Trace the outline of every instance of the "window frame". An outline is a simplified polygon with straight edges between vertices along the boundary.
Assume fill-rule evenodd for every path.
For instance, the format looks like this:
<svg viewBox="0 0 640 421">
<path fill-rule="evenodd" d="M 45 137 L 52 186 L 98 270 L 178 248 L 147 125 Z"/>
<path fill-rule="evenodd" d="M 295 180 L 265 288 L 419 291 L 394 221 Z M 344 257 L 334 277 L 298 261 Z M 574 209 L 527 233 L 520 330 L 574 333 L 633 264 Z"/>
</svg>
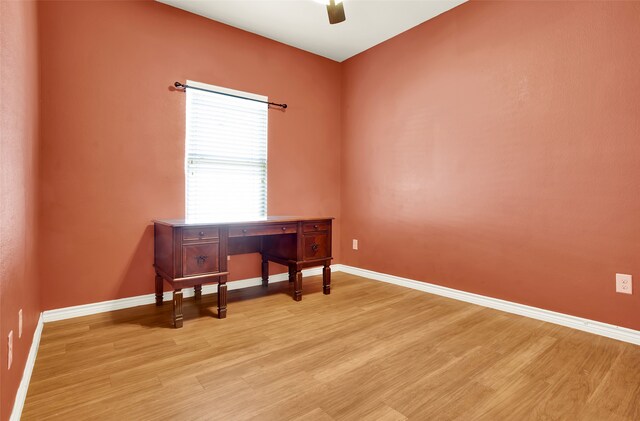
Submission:
<svg viewBox="0 0 640 421">
<path fill-rule="evenodd" d="M 265 118 L 266 118 L 264 130 L 265 135 L 264 140 L 264 184 L 262 200 L 264 204 L 262 207 L 263 215 L 256 215 L 253 219 L 259 220 L 267 217 L 268 211 L 268 126 L 268 98 L 269 97 L 256 94 L 190 80 L 186 80 L 187 86 L 213 91 L 210 95 L 221 95 L 218 93 L 233 95 L 236 100 L 244 100 L 248 101 L 255 100 L 265 102 Z M 225 217 L 217 217 L 213 220 L 208 217 L 202 218 L 193 215 L 189 215 L 189 184 L 190 178 L 189 169 L 190 161 L 194 157 L 189 155 L 190 137 L 190 109 L 192 106 L 189 95 L 189 88 L 187 88 L 185 103 L 185 137 L 184 152 L 185 190 L 185 220 L 193 222 L 214 222 L 216 221 L 227 222 L 238 220 L 229 216 Z M 203 91 L 195 90 L 195 92 L 201 93 Z M 246 218 L 240 218 L 239 220 L 246 220 Z M 248 158 L 247 162 L 251 162 Z"/>
</svg>

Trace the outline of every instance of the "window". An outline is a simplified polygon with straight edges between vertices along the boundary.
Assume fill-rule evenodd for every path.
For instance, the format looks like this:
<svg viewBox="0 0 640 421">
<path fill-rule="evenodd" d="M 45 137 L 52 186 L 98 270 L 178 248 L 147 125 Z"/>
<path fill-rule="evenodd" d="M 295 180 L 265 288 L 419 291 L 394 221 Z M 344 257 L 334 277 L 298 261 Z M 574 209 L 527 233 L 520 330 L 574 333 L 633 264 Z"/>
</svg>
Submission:
<svg viewBox="0 0 640 421">
<path fill-rule="evenodd" d="M 267 216 L 267 126 L 268 104 L 192 89 L 186 89 L 186 218 L 191 221 L 221 221 L 257 219 Z M 227 89 L 191 81 L 186 81 L 189 86 L 218 91 L 240 96 L 267 101 L 267 97 Z"/>
</svg>

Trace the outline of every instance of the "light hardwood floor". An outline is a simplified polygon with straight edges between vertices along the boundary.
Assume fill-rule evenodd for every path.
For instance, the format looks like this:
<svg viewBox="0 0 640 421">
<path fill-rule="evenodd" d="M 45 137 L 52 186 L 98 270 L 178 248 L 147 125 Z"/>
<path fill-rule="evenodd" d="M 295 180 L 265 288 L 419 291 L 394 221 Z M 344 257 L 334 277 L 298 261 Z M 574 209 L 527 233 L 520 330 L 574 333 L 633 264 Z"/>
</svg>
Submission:
<svg viewBox="0 0 640 421">
<path fill-rule="evenodd" d="M 65 419 L 161 420 L 453 420 L 640 420 L 640 347 L 526 318 L 341 273 L 334 274 L 332 295 L 322 295 L 320 277 L 305 278 L 302 303 L 290 299 L 288 282 L 230 292 L 228 319 L 214 319 L 215 296 L 204 296 L 200 305 L 185 299 L 185 326 L 178 330 L 170 328 L 170 305 L 147 306 L 46 324 L 23 414 L 25 420 Z"/>
</svg>

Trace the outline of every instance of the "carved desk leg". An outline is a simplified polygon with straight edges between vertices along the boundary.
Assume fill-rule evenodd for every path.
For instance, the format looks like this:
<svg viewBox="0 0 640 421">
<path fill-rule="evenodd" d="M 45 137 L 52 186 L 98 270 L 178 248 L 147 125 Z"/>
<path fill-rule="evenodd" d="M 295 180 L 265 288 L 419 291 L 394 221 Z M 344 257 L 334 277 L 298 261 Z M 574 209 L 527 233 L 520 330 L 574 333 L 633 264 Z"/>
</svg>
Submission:
<svg viewBox="0 0 640 421">
<path fill-rule="evenodd" d="M 227 312 L 227 286 L 226 284 L 227 280 L 227 276 L 221 276 L 218 280 L 218 318 L 221 319 L 226 318 Z"/>
<path fill-rule="evenodd" d="M 194 296 L 195 300 L 199 300 L 201 299 L 202 291 L 202 285 L 195 285 L 194 288 Z"/>
<path fill-rule="evenodd" d="M 181 289 L 177 289 L 179 290 L 174 290 L 173 295 L 173 316 L 174 324 L 175 328 L 181 328 L 183 325 L 183 309 L 182 311 L 183 294 Z"/>
<path fill-rule="evenodd" d="M 268 286 L 269 276 L 269 268 L 268 261 L 264 255 L 262 255 L 262 286 Z"/>
<path fill-rule="evenodd" d="M 160 307 L 163 303 L 163 279 L 160 275 L 156 274 L 155 281 L 155 295 L 156 305 Z"/>
<path fill-rule="evenodd" d="M 301 301 L 302 297 L 302 273 L 299 269 L 296 273 L 296 275 L 294 283 L 294 297 L 293 297 L 295 301 Z"/>
<path fill-rule="evenodd" d="M 331 270 L 329 262 L 325 262 L 324 264 L 323 271 L 323 292 L 325 295 L 329 295 L 330 293 L 331 274 Z"/>
</svg>

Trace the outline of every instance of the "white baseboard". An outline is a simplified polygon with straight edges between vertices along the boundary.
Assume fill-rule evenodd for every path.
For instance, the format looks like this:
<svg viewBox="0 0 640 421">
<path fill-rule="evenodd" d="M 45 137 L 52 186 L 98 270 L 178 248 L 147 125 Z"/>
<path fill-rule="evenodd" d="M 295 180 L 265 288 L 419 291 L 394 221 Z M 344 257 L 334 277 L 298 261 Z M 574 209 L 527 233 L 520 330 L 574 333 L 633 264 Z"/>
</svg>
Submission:
<svg viewBox="0 0 640 421">
<path fill-rule="evenodd" d="M 22 412 L 27 395 L 29 385 L 35 362 L 43 328 L 43 317 L 41 313 L 32 340 L 32 342 L 19 387 L 16 393 L 14 404 L 10 418 L 10 421 L 19 421 L 21 417 Z"/>
<path fill-rule="evenodd" d="M 336 264 L 331 266 L 333 272 L 343 272 L 374 280 L 390 283 L 470 303 L 532 318 L 635 344 L 640 346 L 640 331 L 583 318 L 494 298 L 410 279 L 340 264 Z M 139 296 L 51 310 L 43 311 L 43 319 L 44 323 L 155 303 L 155 294 L 148 294 Z M 262 285 L 260 277 L 228 282 L 228 289 L 232 290 Z M 270 276 L 270 283 L 286 281 L 288 277 L 288 273 L 281 273 Z M 309 276 L 319 275 L 323 272 L 321 267 L 303 270 L 303 276 Z M 216 293 L 216 284 L 203 285 L 203 294 Z M 193 288 L 183 290 L 184 297 L 193 297 Z M 163 299 L 168 302 L 172 299 L 171 292 L 165 292 Z"/>
<path fill-rule="evenodd" d="M 106 312 L 155 303 L 155 294 L 148 294 L 138 296 L 82 305 L 43 311 L 44 323 L 62 320 L 94 314 Z M 228 290 L 233 290 L 257 286 L 261 285 L 262 281 L 260 277 L 227 282 Z M 269 283 L 288 281 L 288 273 L 278 273 L 280 274 L 270 275 Z M 303 276 L 312 276 L 322 274 L 322 267 L 317 267 L 303 270 Z M 211 294 L 217 292 L 217 284 L 205 284 L 202 289 L 202 294 Z M 195 294 L 193 288 L 183 289 L 183 297 L 191 297 Z M 165 291 L 163 298 L 164 302 L 172 300 L 172 291 Z M 340 271 L 341 265 L 330 265 L 333 272 Z"/>
<path fill-rule="evenodd" d="M 640 331 L 583 318 L 534 307 L 494 298 L 423 282 L 345 265 L 341 265 L 340 271 L 370 279 L 389 283 L 474 304 L 560 325 L 630 343 L 640 345 Z"/>
</svg>

